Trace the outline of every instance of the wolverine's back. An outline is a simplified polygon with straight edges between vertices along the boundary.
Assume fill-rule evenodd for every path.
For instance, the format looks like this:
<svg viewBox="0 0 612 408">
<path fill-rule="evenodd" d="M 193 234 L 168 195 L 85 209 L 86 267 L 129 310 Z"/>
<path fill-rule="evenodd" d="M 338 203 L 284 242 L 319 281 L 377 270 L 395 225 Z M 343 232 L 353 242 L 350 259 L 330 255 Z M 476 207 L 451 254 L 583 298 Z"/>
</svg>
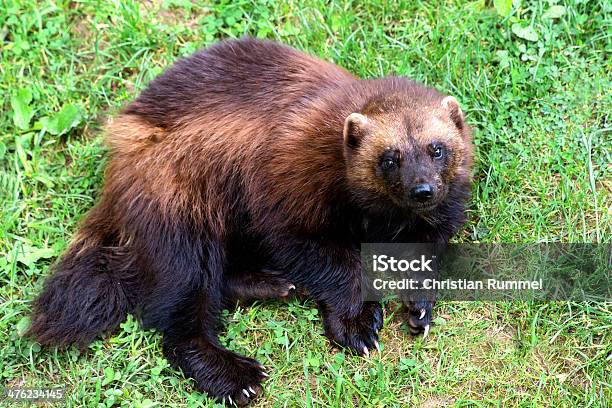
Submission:
<svg viewBox="0 0 612 408">
<path fill-rule="evenodd" d="M 155 126 L 165 128 L 179 126 L 204 112 L 214 110 L 226 115 L 240 114 L 250 116 L 281 116 L 284 110 L 293 106 L 297 100 L 304 97 L 311 98 L 327 87 L 336 87 L 354 79 L 352 75 L 336 66 L 276 42 L 245 38 L 240 40 L 223 41 L 181 60 L 149 84 L 139 97 L 125 109 L 123 113 L 141 116 Z"/>
</svg>

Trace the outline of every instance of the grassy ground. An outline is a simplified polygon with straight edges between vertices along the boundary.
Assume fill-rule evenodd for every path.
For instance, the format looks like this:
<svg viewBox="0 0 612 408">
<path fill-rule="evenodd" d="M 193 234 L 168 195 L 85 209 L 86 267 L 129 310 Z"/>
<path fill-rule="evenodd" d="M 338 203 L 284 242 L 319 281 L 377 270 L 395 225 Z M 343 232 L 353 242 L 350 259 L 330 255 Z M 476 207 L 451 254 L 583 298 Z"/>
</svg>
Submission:
<svg viewBox="0 0 612 408">
<path fill-rule="evenodd" d="M 20 336 L 27 325 L 27 310 L 53 259 L 66 247 L 78 220 L 95 201 L 102 182 L 105 153 L 98 133 L 104 117 L 114 113 L 175 59 L 224 37 L 251 34 L 280 40 L 337 63 L 366 78 L 394 72 L 426 82 L 458 97 L 476 131 L 477 159 L 475 195 L 469 222 L 458 240 L 492 242 L 608 242 L 612 241 L 610 97 L 610 2 L 582 0 L 517 1 L 508 18 L 483 1 L 417 1 L 353 2 L 238 0 L 195 5 L 185 0 L 95 2 L 91 1 L 3 0 L 0 10 L 0 256 L 0 385 L 34 385 L 67 384 L 69 406 L 213 406 L 179 373 L 171 369 L 161 356 L 159 335 L 141 331 L 132 319 L 114 337 L 93 343 L 87 352 L 46 350 Z M 262 361 L 272 375 L 257 406 L 443 406 L 606 406 L 612 398 L 610 369 L 612 313 L 610 304 L 443 303 L 437 310 L 436 326 L 427 340 L 410 337 L 390 306 L 386 311 L 386 325 L 382 332 L 383 351 L 368 358 L 355 357 L 329 348 L 314 304 L 297 302 L 267 303 L 229 313 L 223 341 L 232 348 Z"/>
</svg>

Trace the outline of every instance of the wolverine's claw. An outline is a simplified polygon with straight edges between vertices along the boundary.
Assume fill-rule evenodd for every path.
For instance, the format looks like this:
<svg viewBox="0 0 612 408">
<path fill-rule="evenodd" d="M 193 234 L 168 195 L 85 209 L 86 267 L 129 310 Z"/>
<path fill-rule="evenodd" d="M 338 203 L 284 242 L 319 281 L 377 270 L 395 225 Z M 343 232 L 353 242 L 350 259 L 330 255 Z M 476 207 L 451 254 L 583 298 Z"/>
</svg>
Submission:
<svg viewBox="0 0 612 408">
<path fill-rule="evenodd" d="M 366 356 L 369 357 L 369 351 L 367 347 L 368 346 L 364 346 L 363 351 Z"/>
<path fill-rule="evenodd" d="M 423 338 L 426 338 L 428 334 L 430 329 L 430 325 L 426 325 L 424 329 Z"/>
<path fill-rule="evenodd" d="M 376 348 L 379 353 L 381 352 L 380 346 L 378 342 L 379 341 L 374 341 L 374 344 Z"/>
<path fill-rule="evenodd" d="M 419 320 L 421 320 L 425 317 L 426 311 L 425 309 L 420 309 L 420 313 Z"/>
</svg>

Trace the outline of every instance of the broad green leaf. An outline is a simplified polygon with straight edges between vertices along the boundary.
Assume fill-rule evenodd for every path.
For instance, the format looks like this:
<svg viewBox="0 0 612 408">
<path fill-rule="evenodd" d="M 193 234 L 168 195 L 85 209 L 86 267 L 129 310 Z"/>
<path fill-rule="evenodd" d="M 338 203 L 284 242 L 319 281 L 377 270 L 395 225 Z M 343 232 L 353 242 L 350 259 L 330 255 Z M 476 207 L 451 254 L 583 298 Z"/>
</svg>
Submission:
<svg viewBox="0 0 612 408">
<path fill-rule="evenodd" d="M 409 370 L 417 366 L 418 365 L 418 361 L 416 359 L 400 358 L 400 362 L 398 366 L 399 371 L 404 371 Z"/>
<path fill-rule="evenodd" d="M 115 378 L 115 373 L 113 368 L 109 366 L 104 369 L 104 378 L 102 382 L 103 387 L 104 386 L 110 384 Z"/>
<path fill-rule="evenodd" d="M 517 36 L 528 41 L 534 42 L 538 40 L 539 36 L 538 34 L 532 26 L 524 26 L 519 23 L 514 23 L 512 26 L 512 32 Z"/>
<path fill-rule="evenodd" d="M 507 17 L 510 13 L 512 6 L 512 0 L 494 0 L 493 2 L 496 10 L 498 14 L 504 17 Z"/>
<path fill-rule="evenodd" d="M 22 317 L 16 325 L 16 330 L 19 337 L 21 337 L 24 335 L 30 324 L 30 318 L 26 316 Z"/>
<path fill-rule="evenodd" d="M 52 118 L 45 117 L 41 118 L 40 121 L 49 133 L 58 136 L 67 132 L 81 122 L 81 113 L 77 106 L 71 104 L 65 106 L 56 114 Z"/>
<path fill-rule="evenodd" d="M 32 95 L 29 89 L 25 88 L 21 88 L 11 99 L 11 106 L 13 110 L 13 122 L 19 129 L 26 130 L 29 128 L 29 123 L 33 115 L 33 108 L 29 105 L 32 99 Z"/>
<path fill-rule="evenodd" d="M 56 251 L 52 248 L 38 248 L 26 245 L 24 245 L 21 250 L 17 255 L 16 260 L 21 263 L 25 265 L 30 267 L 34 265 L 39 259 L 43 259 L 52 258 L 56 255 Z"/>
<path fill-rule="evenodd" d="M 510 65 L 510 59 L 509 54 L 507 50 L 499 50 L 495 52 L 500 64 L 500 68 L 503 69 L 508 68 Z"/>
<path fill-rule="evenodd" d="M 3 142 L 0 142 L 0 159 L 4 158 L 7 149 L 6 146 Z"/>
<path fill-rule="evenodd" d="M 543 19 L 554 19 L 559 18 L 565 15 L 566 14 L 566 10 L 564 6 L 560 5 L 554 5 L 547 9 L 542 16 Z"/>
</svg>

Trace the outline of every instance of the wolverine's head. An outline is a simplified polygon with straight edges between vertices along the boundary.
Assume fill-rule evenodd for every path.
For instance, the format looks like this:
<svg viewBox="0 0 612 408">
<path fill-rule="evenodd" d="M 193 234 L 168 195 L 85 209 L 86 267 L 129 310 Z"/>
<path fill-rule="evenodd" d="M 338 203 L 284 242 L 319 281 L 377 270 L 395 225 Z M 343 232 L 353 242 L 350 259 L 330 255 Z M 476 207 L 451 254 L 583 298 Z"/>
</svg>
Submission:
<svg viewBox="0 0 612 408">
<path fill-rule="evenodd" d="M 388 205 L 420 215 L 426 216 L 446 199 L 455 182 L 466 183 L 470 178 L 472 159 L 472 150 L 470 133 L 457 100 L 451 96 L 445 96 L 432 89 L 412 83 L 408 87 L 372 98 L 358 111 L 347 116 L 344 127 L 345 158 L 347 162 L 347 177 L 357 200 L 366 208 L 384 210 Z"/>
</svg>

